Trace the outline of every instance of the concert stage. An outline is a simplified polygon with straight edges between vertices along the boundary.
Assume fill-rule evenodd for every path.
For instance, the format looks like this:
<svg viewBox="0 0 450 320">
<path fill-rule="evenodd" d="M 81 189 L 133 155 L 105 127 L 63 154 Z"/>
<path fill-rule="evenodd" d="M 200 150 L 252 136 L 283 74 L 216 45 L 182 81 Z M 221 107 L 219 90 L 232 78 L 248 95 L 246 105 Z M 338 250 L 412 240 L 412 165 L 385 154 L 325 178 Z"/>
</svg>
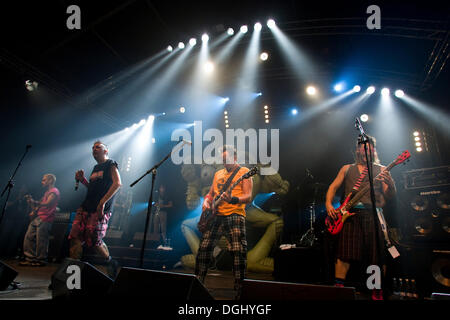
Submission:
<svg viewBox="0 0 450 320">
<path fill-rule="evenodd" d="M 119 268 L 118 276 L 112 290 L 113 296 L 122 296 L 139 298 L 158 297 L 164 299 L 168 297 L 175 301 L 205 301 L 209 300 L 222 301 L 235 301 L 235 292 L 233 288 L 234 277 L 231 271 L 209 270 L 205 285 L 206 289 L 203 293 L 203 287 L 199 283 L 186 298 L 182 296 L 184 285 L 195 278 L 192 270 L 186 270 L 182 268 L 159 270 L 131 268 L 126 267 L 127 271 L 136 271 L 135 275 L 121 278 L 120 289 L 115 289 L 122 270 Z M 359 291 L 352 288 L 338 288 L 326 285 L 305 283 L 283 282 L 276 281 L 271 274 L 249 273 L 245 281 L 241 301 L 315 301 L 370 300 L 368 293 Z M 51 300 L 55 298 L 55 294 L 49 286 L 52 282 L 52 275 L 56 274 L 65 263 L 51 263 L 46 266 L 40 267 L 20 266 L 18 260 L 10 259 L 1 261 L 19 273 L 14 280 L 18 287 L 9 286 L 7 290 L 0 291 L 0 300 Z M 96 281 L 96 277 L 106 277 L 107 272 L 104 266 L 94 265 L 96 273 L 89 276 L 88 282 L 92 283 Z M 397 296 L 390 295 L 386 300 L 400 300 Z M 80 295 L 90 297 L 89 288 Z M 151 290 L 155 292 L 149 292 L 144 290 Z M 58 295 L 56 299 L 62 300 Z M 142 287 L 137 287 L 136 282 Z M 166 283 L 167 285 L 159 286 Z"/>
</svg>

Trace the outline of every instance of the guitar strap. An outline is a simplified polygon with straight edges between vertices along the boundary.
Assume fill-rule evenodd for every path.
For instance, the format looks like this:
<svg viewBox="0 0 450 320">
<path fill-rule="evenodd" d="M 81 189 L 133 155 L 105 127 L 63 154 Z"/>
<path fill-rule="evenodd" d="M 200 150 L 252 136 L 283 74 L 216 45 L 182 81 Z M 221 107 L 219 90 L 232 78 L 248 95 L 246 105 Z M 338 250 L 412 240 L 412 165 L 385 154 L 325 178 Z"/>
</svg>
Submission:
<svg viewBox="0 0 450 320">
<path fill-rule="evenodd" d="M 240 169 L 242 167 L 238 166 L 234 171 L 231 176 L 227 179 L 226 183 L 225 183 L 219 193 L 216 197 L 216 198 L 220 196 L 220 193 L 221 195 L 223 191 L 227 190 L 227 189 L 231 183 L 233 179 L 237 173 Z"/>
</svg>

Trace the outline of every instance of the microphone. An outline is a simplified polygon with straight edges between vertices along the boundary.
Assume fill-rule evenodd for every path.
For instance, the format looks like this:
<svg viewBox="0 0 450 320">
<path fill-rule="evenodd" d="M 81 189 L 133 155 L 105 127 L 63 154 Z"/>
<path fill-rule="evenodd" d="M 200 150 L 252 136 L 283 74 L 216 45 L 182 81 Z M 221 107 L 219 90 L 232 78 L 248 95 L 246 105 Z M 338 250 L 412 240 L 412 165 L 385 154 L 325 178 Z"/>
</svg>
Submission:
<svg viewBox="0 0 450 320">
<path fill-rule="evenodd" d="M 76 180 L 75 187 L 75 191 L 77 191 L 79 186 L 79 180 L 75 179 Z"/>
</svg>

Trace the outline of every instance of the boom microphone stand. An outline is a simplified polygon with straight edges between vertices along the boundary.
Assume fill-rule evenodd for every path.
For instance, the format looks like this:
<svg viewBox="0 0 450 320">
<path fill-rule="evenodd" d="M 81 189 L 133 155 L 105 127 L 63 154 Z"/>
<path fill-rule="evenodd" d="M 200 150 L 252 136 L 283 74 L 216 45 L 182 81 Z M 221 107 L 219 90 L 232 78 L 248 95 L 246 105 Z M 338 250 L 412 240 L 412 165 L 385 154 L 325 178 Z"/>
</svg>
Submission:
<svg viewBox="0 0 450 320">
<path fill-rule="evenodd" d="M 373 170 L 372 172 L 373 166 L 373 158 L 372 151 L 370 148 L 370 144 L 369 139 L 364 130 L 358 118 L 356 118 L 355 126 L 360 132 L 358 144 L 364 144 L 365 155 L 369 181 L 370 187 L 370 194 L 372 206 L 372 211 L 374 222 L 375 230 L 375 244 L 374 244 L 377 254 L 379 260 L 381 256 L 381 252 L 382 248 L 380 248 L 379 243 L 379 229 L 378 216 L 376 208 L 376 201 L 373 180 Z"/>
<path fill-rule="evenodd" d="M 177 148 L 175 147 L 159 162 L 151 168 L 144 174 L 129 186 L 132 187 L 145 177 L 148 174 L 152 173 L 151 189 L 148 204 L 145 228 L 143 241 L 140 254 L 140 268 L 142 268 L 146 242 L 150 215 L 151 215 L 151 211 L 153 206 L 153 198 L 154 182 L 156 178 L 157 170 L 162 164 L 164 162 L 171 156 L 172 152 L 175 152 Z M 184 143 L 180 144 L 180 149 L 185 144 L 190 144 L 192 143 L 184 140 L 179 141 Z"/>
<path fill-rule="evenodd" d="M 7 189 L 8 191 L 5 202 L 3 206 L 2 211 L 0 217 L 0 227 L 5 212 L 7 203 L 9 199 L 11 190 L 13 187 L 13 180 L 20 166 L 28 151 L 32 146 L 33 145 L 27 145 L 26 148 L 25 152 L 19 162 L 11 177 L 8 181 L 0 196 L 2 198 Z"/>
</svg>

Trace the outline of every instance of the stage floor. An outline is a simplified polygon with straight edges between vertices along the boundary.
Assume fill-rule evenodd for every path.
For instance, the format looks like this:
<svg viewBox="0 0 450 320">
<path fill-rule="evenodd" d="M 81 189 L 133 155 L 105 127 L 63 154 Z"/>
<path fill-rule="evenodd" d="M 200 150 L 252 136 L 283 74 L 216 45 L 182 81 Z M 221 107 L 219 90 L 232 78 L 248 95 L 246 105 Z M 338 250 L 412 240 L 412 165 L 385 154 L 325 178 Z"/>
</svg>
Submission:
<svg viewBox="0 0 450 320">
<path fill-rule="evenodd" d="M 0 291 L 0 300 L 48 300 L 52 299 L 52 292 L 49 288 L 52 274 L 58 269 L 59 264 L 51 263 L 46 266 L 40 267 L 20 266 L 18 260 L 12 259 L 3 259 L 2 261 L 17 271 L 19 275 L 13 280 L 21 284 L 18 289 L 10 290 Z M 232 271 L 210 270 L 206 279 L 205 285 L 215 300 L 233 300 L 235 293 L 233 289 L 234 281 Z M 273 280 L 272 274 L 248 273 L 248 279 L 263 280 Z M 186 270 L 181 267 L 176 269 L 169 269 L 165 271 L 181 273 L 193 274 L 193 270 Z M 106 272 L 102 266 L 94 266 L 106 274 Z"/>
</svg>

